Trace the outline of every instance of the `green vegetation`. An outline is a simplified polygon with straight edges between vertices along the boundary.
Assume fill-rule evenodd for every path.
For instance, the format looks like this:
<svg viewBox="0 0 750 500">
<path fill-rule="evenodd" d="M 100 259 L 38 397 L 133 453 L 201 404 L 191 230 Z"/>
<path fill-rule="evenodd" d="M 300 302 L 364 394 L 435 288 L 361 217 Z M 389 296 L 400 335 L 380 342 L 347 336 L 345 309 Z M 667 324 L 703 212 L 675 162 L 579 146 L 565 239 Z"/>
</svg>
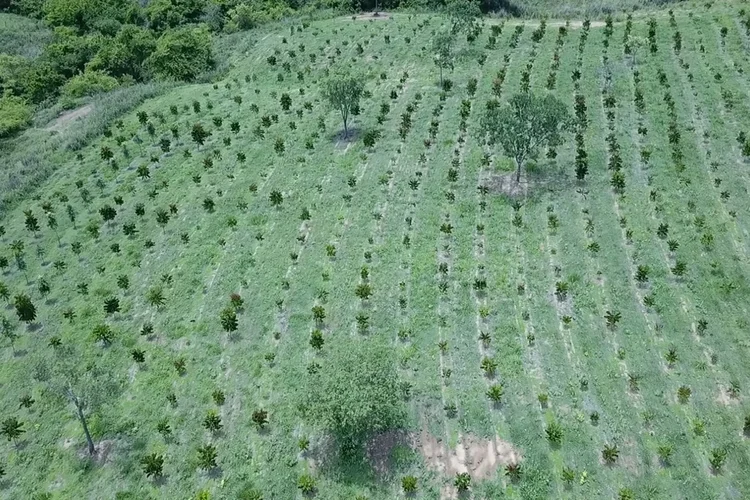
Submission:
<svg viewBox="0 0 750 500">
<path fill-rule="evenodd" d="M 300 404 L 304 416 L 311 426 L 319 426 L 329 431 L 339 440 L 342 447 L 348 452 L 359 447 L 376 432 L 401 427 L 404 413 L 397 371 L 391 351 L 368 340 L 357 339 L 351 340 L 341 339 L 330 353 L 326 363 L 308 377 L 305 383 Z"/>
<path fill-rule="evenodd" d="M 747 328 L 750 156 L 749 12 L 733 2 L 683 3 L 673 11 L 641 11 L 574 22 L 478 19 L 472 5 L 455 5 L 438 15 L 398 12 L 376 18 L 296 19 L 249 33 L 221 34 L 254 26 L 304 6 L 232 4 L 209 11 L 203 3 L 154 0 L 145 6 L 83 0 L 13 4 L 52 25 L 29 24 L 29 35 L 45 42 L 4 56 L 2 87 L 14 89 L 2 102 L 26 108 L 3 116 L 43 126 L 61 107 L 29 115 L 52 83 L 63 100 L 91 99 L 94 111 L 65 128 L 32 128 L 2 143 L 0 249 L 1 492 L 7 498 L 335 498 L 379 500 L 402 498 L 654 498 L 749 496 L 750 419 Z M 495 467 L 474 467 L 462 458 L 495 451 Z M 449 42 L 445 64 L 436 65 L 434 40 L 441 32 Z M 228 47 L 223 67 L 216 46 Z M 209 36 L 218 41 L 209 58 Z"/>
</svg>

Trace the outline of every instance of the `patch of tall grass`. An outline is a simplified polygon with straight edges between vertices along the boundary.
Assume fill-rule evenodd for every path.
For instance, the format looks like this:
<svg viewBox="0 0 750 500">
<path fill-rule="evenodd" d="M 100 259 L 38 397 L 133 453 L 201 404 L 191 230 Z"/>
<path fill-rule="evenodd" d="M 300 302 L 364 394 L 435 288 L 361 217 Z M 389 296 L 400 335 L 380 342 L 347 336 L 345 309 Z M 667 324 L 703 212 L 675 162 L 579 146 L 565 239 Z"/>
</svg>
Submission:
<svg viewBox="0 0 750 500">
<path fill-rule="evenodd" d="M 71 156 L 101 134 L 121 116 L 146 100 L 174 87 L 174 83 L 146 83 L 118 89 L 112 92 L 94 97 L 87 102 L 93 109 L 89 114 L 73 123 L 58 130 L 46 128 L 54 117 L 53 111 L 60 112 L 58 108 L 42 111 L 35 117 L 35 127 L 27 130 L 18 136 L 0 143 L 0 220 L 19 201 L 33 192 L 37 186 L 53 173 L 58 165 L 70 160 Z"/>
</svg>

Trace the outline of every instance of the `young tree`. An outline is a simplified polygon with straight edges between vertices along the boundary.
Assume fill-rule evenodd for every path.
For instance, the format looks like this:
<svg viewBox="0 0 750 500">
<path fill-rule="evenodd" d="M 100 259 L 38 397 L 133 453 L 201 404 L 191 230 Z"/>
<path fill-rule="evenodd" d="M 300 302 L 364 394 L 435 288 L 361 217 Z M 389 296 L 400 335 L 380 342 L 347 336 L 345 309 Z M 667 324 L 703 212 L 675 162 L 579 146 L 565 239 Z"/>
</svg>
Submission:
<svg viewBox="0 0 750 500">
<path fill-rule="evenodd" d="M 222 427 L 221 418 L 216 410 L 209 410 L 203 422 L 203 426 L 208 430 L 214 434 L 220 431 Z"/>
<path fill-rule="evenodd" d="M 200 146 L 202 146 L 207 138 L 211 135 L 210 132 L 206 131 L 200 123 L 195 123 L 192 128 L 191 132 L 191 136 L 194 141 Z"/>
<path fill-rule="evenodd" d="M 209 470 L 218 466 L 216 461 L 218 454 L 215 446 L 211 444 L 207 444 L 202 446 L 197 449 L 198 455 L 198 466 L 205 470 Z"/>
<path fill-rule="evenodd" d="M 268 412 L 262 408 L 257 410 L 253 411 L 251 418 L 256 425 L 259 429 L 263 429 L 268 423 Z"/>
<path fill-rule="evenodd" d="M 399 379 L 391 349 L 375 340 L 342 338 L 331 351 L 325 364 L 305 378 L 306 382 L 299 393 L 300 405 L 303 414 L 310 422 L 321 426 L 338 438 L 343 451 L 352 451 L 358 448 L 371 433 L 399 426 L 404 415 Z"/>
<path fill-rule="evenodd" d="M 143 470 L 147 477 L 152 478 L 157 478 L 162 476 L 163 472 L 164 456 L 156 453 L 152 453 L 143 457 L 140 462 L 142 466 Z"/>
<path fill-rule="evenodd" d="M 15 326 L 11 321 L 4 316 L 0 315 L 0 335 L 6 339 L 9 343 L 14 354 L 15 352 L 14 345 L 19 336 L 16 331 Z"/>
<path fill-rule="evenodd" d="M 11 417 L 4 420 L 0 426 L 0 433 L 6 437 L 8 441 L 12 441 L 16 443 L 18 438 L 26 431 L 23 428 L 23 423 L 15 417 Z"/>
<path fill-rule="evenodd" d="M 463 492 L 467 491 L 470 487 L 471 483 L 471 477 L 466 471 L 461 473 L 456 473 L 456 476 L 454 480 L 454 485 L 459 492 Z"/>
<path fill-rule="evenodd" d="M 96 410 L 116 397 L 122 387 L 121 381 L 109 367 L 116 365 L 108 356 L 115 355 L 98 353 L 96 359 L 89 358 L 66 343 L 55 349 L 51 361 L 53 374 L 47 380 L 48 388 L 54 393 L 58 394 L 73 407 L 76 417 L 81 425 L 87 442 L 89 455 L 95 455 L 96 449 L 88 425 L 88 419 Z"/>
<path fill-rule="evenodd" d="M 442 32 L 433 37 L 433 51 L 435 64 L 438 66 L 440 73 L 440 85 L 443 86 L 443 72 L 444 68 L 453 68 L 454 53 L 453 48 L 455 40 L 453 34 L 449 32 Z"/>
<path fill-rule="evenodd" d="M 513 96 L 507 106 L 501 107 L 494 101 L 496 105 L 488 105 L 480 122 L 480 133 L 492 145 L 499 143 L 506 154 L 514 159 L 517 167 L 516 182 L 520 182 L 521 171 L 526 160 L 536 155 L 541 148 L 558 146 L 563 142 L 564 134 L 570 127 L 572 120 L 564 104 L 552 95 L 542 97 L 529 93 L 521 93 Z"/>
<path fill-rule="evenodd" d="M 27 294 L 19 294 L 14 298 L 14 303 L 19 320 L 28 323 L 26 324 L 33 322 L 36 318 L 36 308 Z"/>
<path fill-rule="evenodd" d="M 359 106 L 360 99 L 364 90 L 364 79 L 361 75 L 351 73 L 345 69 L 340 69 L 332 74 L 323 84 L 322 95 L 329 103 L 333 108 L 340 112 L 342 117 L 345 131 L 345 138 L 348 138 L 348 123 L 349 117 L 352 111 Z"/>
<path fill-rule="evenodd" d="M 146 297 L 146 301 L 152 306 L 156 306 L 157 310 L 162 309 L 166 302 L 164 295 L 163 290 L 161 286 L 154 286 L 147 291 Z"/>
<path fill-rule="evenodd" d="M 269 198 L 271 205 L 275 207 L 279 207 L 283 202 L 283 195 L 280 191 L 276 190 L 274 190 L 269 194 Z"/>
<path fill-rule="evenodd" d="M 25 221 L 25 226 L 27 230 L 35 234 L 40 228 L 38 222 L 38 220 L 31 210 L 24 211 Z"/>
</svg>

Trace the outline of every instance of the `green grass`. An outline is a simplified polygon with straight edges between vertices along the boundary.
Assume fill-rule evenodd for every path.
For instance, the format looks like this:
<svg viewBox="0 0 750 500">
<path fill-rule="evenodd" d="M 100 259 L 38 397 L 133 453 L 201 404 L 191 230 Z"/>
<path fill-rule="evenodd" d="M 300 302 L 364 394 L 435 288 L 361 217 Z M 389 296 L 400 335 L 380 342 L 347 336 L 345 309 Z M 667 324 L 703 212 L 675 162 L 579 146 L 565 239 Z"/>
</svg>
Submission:
<svg viewBox="0 0 750 500">
<path fill-rule="evenodd" d="M 612 14 L 648 9 L 663 8 L 670 6 L 679 6 L 680 0 L 579 0 L 561 1 L 539 0 L 527 0 L 519 1 L 512 0 L 505 2 L 500 2 L 500 6 L 506 12 L 515 16 L 526 16 L 569 19 L 591 17 L 592 19 Z"/>
<path fill-rule="evenodd" d="M 748 36 L 732 3 L 656 14 L 657 53 L 641 48 L 635 62 L 624 53 L 625 18 L 616 23 L 606 48 L 604 28 L 592 27 L 581 46 L 582 29 L 569 29 L 557 47 L 558 26 L 549 25 L 540 43 L 531 42 L 532 25 L 523 30 L 517 48 L 508 47 L 515 26 L 506 24 L 495 49 L 485 49 L 489 28 L 474 45 L 488 56 L 483 66 L 470 56 L 448 73 L 454 88 L 443 97 L 427 51 L 440 17 L 397 15 L 389 21 L 364 22 L 343 18 L 284 27 L 236 43 L 225 81 L 143 92 L 122 101 L 138 107 L 118 121 L 116 109 L 100 121 L 90 118 L 72 135 L 28 132 L 24 141 L 38 140 L 47 160 L 8 170 L 6 182 L 31 177 L 1 220 L 0 252 L 11 264 L 0 275 L 12 294 L 28 293 L 38 308 L 37 327 L 18 324 L 12 305 L 2 310 L 21 337 L 2 351 L 3 418 L 18 416 L 26 430 L 18 446 L 3 444 L 3 496 L 22 499 L 47 490 L 55 498 L 191 498 L 204 488 L 215 498 L 237 498 L 239 490 L 252 484 L 268 498 L 300 498 L 297 478 L 307 472 L 317 479 L 317 498 L 399 499 L 403 475 L 418 477 L 417 498 L 438 498 L 453 479 L 430 468 L 418 453 L 401 446 L 391 453 L 392 468 L 380 478 L 365 464 L 333 464 L 322 432 L 300 418 L 293 401 L 311 362 L 326 363 L 326 347 L 318 354 L 309 345 L 313 305 L 324 304 L 326 346 L 345 335 L 360 337 L 355 316 L 368 315 L 368 332 L 393 344 L 403 380 L 411 385 L 407 431 L 429 433 L 451 446 L 468 436 L 509 441 L 523 457 L 521 478 L 513 482 L 501 468 L 471 485 L 475 498 L 615 498 L 628 487 L 640 498 L 696 498 L 750 495 L 748 439 L 742 435 L 750 376 L 747 371 L 748 224 L 747 163 L 735 139 L 740 131 L 750 132 Z M 520 207 L 496 189 L 508 160 L 479 143 L 474 131 L 505 55 L 509 56 L 501 100 L 518 92 L 528 63 L 531 90 L 542 93 L 554 73 L 553 92 L 573 110 L 575 93 L 584 96 L 589 124 L 583 133 L 590 174 L 578 183 L 574 173 L 575 142 L 571 138 L 551 160 L 542 155 L 528 171 L 529 187 Z M 70 407 L 44 390 L 41 375 L 53 335 L 107 363 L 123 390 L 90 417 L 92 435 L 108 455 L 93 463 L 82 456 L 86 441 Z M 367 73 L 368 97 L 353 124 L 360 131 L 377 128 L 383 133 L 373 149 L 340 139 L 341 121 L 320 99 L 318 85 L 329 57 L 354 63 Z M 621 196 L 610 188 L 608 134 L 613 133 L 619 147 L 626 187 Z M 233 292 L 245 298 L 236 336 L 223 332 L 218 317 Z M 220 477 L 196 469 L 197 448 L 210 441 L 217 446 Z M 139 460 L 150 452 L 165 454 L 165 481 L 149 481 L 142 472 Z M 375 293 L 366 307 L 353 294 L 364 265 Z M 110 347 L 92 341 L 91 330 L 104 321 L 116 332 Z M 224 431 L 214 437 L 200 425 L 209 409 L 220 413 Z M 667 136 L 670 123 L 676 123 L 683 166 L 677 167 Z M 26 272 L 18 270 L 9 245 L 19 239 L 25 242 Z M 721 472 L 709 470 L 710 451 L 721 446 L 728 454 Z M 269 430 L 258 433 L 250 418 L 256 409 L 269 410 Z M 494 408 L 484 394 L 494 382 L 504 385 L 502 405 Z M 213 133 L 201 148 L 189 138 L 197 121 Z M 551 446 L 544 431 L 554 421 L 563 427 L 561 446 Z M 33 210 L 42 228 L 36 236 L 24 229 L 24 210 Z M 165 292 L 164 308 L 149 306 L 146 293 L 159 285 Z M 407 107 L 413 107 L 411 130 L 402 141 L 397 130 Z M 602 464 L 602 449 L 609 444 L 617 445 L 620 456 L 612 466 Z M 485 356 L 498 363 L 494 381 L 485 377 L 479 365 Z M 646 15 L 634 18 L 631 36 L 647 37 Z M 273 113 L 279 116 L 260 140 L 252 130 Z M 60 227 L 50 230 L 41 205 L 50 202 Z M 669 464 L 660 464 L 656 450 L 667 442 L 674 448 Z M 113 223 L 103 222 L 98 210 L 106 204 L 117 208 Z M 169 421 L 173 437 L 165 441 L 155 429 L 161 419 Z M 649 282 L 639 285 L 634 277 L 638 265 L 649 265 Z M 163 228 L 156 222 L 156 210 L 177 208 Z M 634 106 L 635 71 L 644 100 L 642 113 Z M 105 315 L 104 300 L 119 297 L 120 312 Z M 464 98 L 472 102 L 464 133 L 459 113 Z M 677 259 L 687 262 L 686 276 L 677 279 L 671 271 Z M 284 91 L 292 97 L 292 112 L 282 112 L 278 100 Z M 553 295 L 557 281 L 570 285 L 564 302 Z M 607 328 L 606 310 L 622 314 L 616 328 Z M 148 113 L 154 136 L 136 118 L 139 110 Z M 382 126 L 375 121 L 382 102 L 391 106 Z M 104 145 L 113 151 L 115 168 L 99 156 Z M 466 96 L 468 78 L 478 79 L 477 96 Z M 138 366 L 129 351 L 144 349 L 146 362 Z M 693 391 L 687 403 L 677 401 L 681 385 Z M 282 206 L 271 207 L 269 194 L 283 192 Z M 36 403 L 19 409 L 18 399 L 28 393 Z M 561 478 L 564 466 L 576 472 L 570 485 Z M 153 336 L 138 335 L 145 322 L 154 323 Z M 671 346 L 679 356 L 672 367 L 664 359 Z M 311 441 L 309 454 L 298 453 L 302 436 Z M 52 286 L 47 297 L 38 292 L 42 277 Z M 673 32 L 682 34 L 681 51 L 673 50 Z M 172 363 L 182 357 L 186 373 L 179 376 Z M 656 235 L 659 224 L 670 225 L 666 240 Z M 227 396 L 220 406 L 211 397 L 217 388 Z M 159 138 L 171 139 L 170 153 L 160 150 Z M 476 278 L 486 279 L 486 292 L 473 289 Z M 66 217 L 68 203 L 77 214 L 75 226 Z M 133 223 L 138 233 L 124 236 L 123 225 Z M 491 335 L 488 347 L 477 340 L 481 331 Z M 85 230 L 90 223 L 101 230 L 97 239 Z M 665 92 L 676 102 L 674 114 L 667 108 Z M 433 117 L 440 123 L 433 138 L 428 131 Z M 273 149 L 278 138 L 285 140 L 283 155 Z M 118 276 L 128 276 L 127 290 L 117 286 Z M 740 387 L 735 397 L 725 393 L 733 382 Z M 700 241 L 706 232 L 714 236 L 710 247 Z M 214 211 L 203 209 L 206 197 L 214 200 Z M 70 307 L 77 315 L 71 322 L 62 315 Z M 276 67 L 265 61 L 278 49 Z M 570 75 L 582 71 L 578 89 Z M 93 137 L 107 127 L 110 137 Z M 144 165 L 151 177 L 137 176 Z M 637 391 L 628 375 L 638 375 Z"/>
<path fill-rule="evenodd" d="M 45 45 L 50 42 L 52 35 L 51 31 L 45 26 L 43 22 L 14 14 L 0 13 L 0 45 L 2 53 L 15 56 L 20 56 L 28 58 L 34 58 L 40 55 Z"/>
</svg>

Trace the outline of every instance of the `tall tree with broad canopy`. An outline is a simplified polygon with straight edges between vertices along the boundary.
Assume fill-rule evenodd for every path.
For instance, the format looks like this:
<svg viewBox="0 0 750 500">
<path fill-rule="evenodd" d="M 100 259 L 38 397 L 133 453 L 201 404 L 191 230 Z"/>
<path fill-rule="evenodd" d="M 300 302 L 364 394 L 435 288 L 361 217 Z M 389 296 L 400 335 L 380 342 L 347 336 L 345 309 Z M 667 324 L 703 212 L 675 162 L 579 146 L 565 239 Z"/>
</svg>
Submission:
<svg viewBox="0 0 750 500">
<path fill-rule="evenodd" d="M 437 34 L 433 39 L 433 51 L 435 64 L 438 66 L 440 73 L 440 85 L 443 86 L 443 72 L 444 68 L 452 68 L 455 55 L 453 49 L 455 40 L 453 34 L 450 32 L 445 31 Z"/>
<path fill-rule="evenodd" d="M 396 356 L 388 346 L 374 339 L 342 339 L 335 346 L 317 372 L 306 377 L 300 395 L 299 406 L 303 415 L 311 424 L 321 426 L 338 439 L 342 450 L 346 453 L 358 450 L 366 439 L 374 433 L 400 426 L 405 415 L 404 405 L 399 384 L 399 378 L 394 360 Z"/>
<path fill-rule="evenodd" d="M 323 96 L 333 108 L 339 111 L 342 117 L 345 131 L 345 138 L 348 138 L 348 121 L 352 110 L 358 105 L 364 89 L 364 79 L 362 75 L 352 73 L 346 69 L 340 68 L 331 74 L 324 83 L 322 91 Z"/>
<path fill-rule="evenodd" d="M 62 345 L 55 349 L 51 363 L 51 376 L 45 381 L 51 392 L 59 396 L 73 407 L 75 415 L 82 427 L 87 443 L 88 453 L 93 456 L 97 451 L 88 426 L 88 420 L 91 414 L 107 403 L 115 399 L 122 389 L 123 385 L 121 379 L 106 367 L 115 365 L 114 360 L 107 360 L 107 356 L 116 356 L 116 353 L 99 354 L 96 360 L 86 358 L 83 352 L 77 350 L 68 345 Z"/>
<path fill-rule="evenodd" d="M 156 42 L 155 49 L 147 59 L 146 64 L 156 76 L 162 79 L 188 81 L 194 80 L 198 75 L 212 67 L 214 63 L 211 46 L 211 33 L 204 27 L 181 27 L 165 32 Z"/>
<path fill-rule="evenodd" d="M 451 33 L 455 34 L 464 33 L 468 36 L 475 36 L 481 28 L 479 23 L 482 15 L 481 9 L 479 3 L 473 0 L 451 0 L 445 6 L 451 25 Z"/>
<path fill-rule="evenodd" d="M 543 97 L 528 93 L 521 93 L 513 96 L 507 105 L 501 107 L 497 100 L 489 101 L 480 122 L 480 135 L 485 137 L 490 145 L 500 144 L 505 154 L 514 159 L 517 167 L 516 174 L 516 182 L 520 182 L 522 168 L 525 162 L 539 153 L 540 149 L 560 145 L 573 122 L 565 104 L 550 94 Z"/>
</svg>

